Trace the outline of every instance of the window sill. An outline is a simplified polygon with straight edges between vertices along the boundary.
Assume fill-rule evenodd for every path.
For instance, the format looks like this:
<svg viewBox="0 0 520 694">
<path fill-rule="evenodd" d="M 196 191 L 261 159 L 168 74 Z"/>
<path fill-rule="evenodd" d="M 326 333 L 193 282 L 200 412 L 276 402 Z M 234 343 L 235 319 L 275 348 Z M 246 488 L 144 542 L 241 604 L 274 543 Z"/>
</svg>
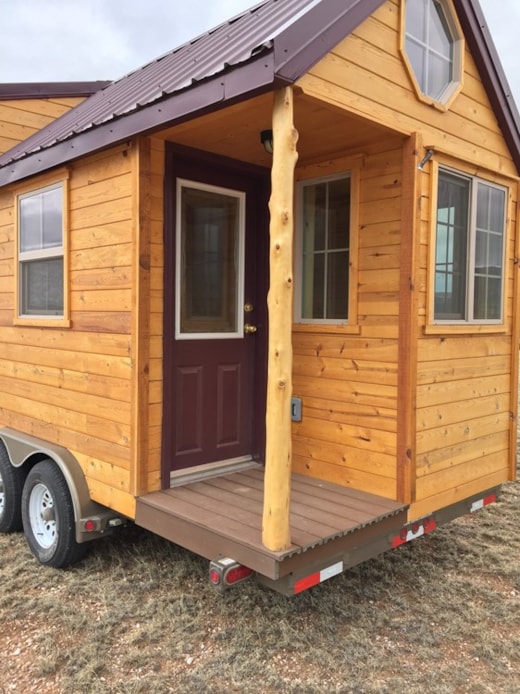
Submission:
<svg viewBox="0 0 520 694">
<path fill-rule="evenodd" d="M 333 324 L 307 323 L 293 323 L 293 332 L 308 333 L 335 334 L 343 335 L 346 334 L 360 334 L 362 328 L 358 325 L 341 324 L 331 325 Z"/>
<path fill-rule="evenodd" d="M 472 324 L 434 324 L 423 326 L 423 333 L 426 335 L 463 334 L 487 334 L 506 334 L 508 330 L 505 325 L 501 324 L 492 325 Z"/>
<path fill-rule="evenodd" d="M 71 321 L 62 317 L 54 319 L 45 317 L 46 318 L 32 318 L 16 317 L 13 321 L 13 325 L 18 326 L 30 327 L 63 328 L 71 328 Z"/>
</svg>

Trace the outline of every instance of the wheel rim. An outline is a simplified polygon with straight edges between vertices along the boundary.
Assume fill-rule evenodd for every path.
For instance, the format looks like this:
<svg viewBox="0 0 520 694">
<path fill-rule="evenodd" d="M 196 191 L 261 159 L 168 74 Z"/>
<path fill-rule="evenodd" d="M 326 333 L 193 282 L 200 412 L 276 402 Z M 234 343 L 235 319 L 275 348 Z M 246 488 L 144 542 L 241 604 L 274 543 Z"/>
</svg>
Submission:
<svg viewBox="0 0 520 694">
<path fill-rule="evenodd" d="M 55 516 L 54 500 L 47 486 L 41 483 L 37 483 L 31 491 L 29 502 L 29 517 L 32 530 L 35 538 L 41 547 L 46 549 L 52 546 L 56 538 L 57 532 L 57 526 Z"/>
<path fill-rule="evenodd" d="M 4 511 L 5 505 L 5 494 L 3 478 L 0 472 L 0 517 L 1 517 Z"/>
</svg>

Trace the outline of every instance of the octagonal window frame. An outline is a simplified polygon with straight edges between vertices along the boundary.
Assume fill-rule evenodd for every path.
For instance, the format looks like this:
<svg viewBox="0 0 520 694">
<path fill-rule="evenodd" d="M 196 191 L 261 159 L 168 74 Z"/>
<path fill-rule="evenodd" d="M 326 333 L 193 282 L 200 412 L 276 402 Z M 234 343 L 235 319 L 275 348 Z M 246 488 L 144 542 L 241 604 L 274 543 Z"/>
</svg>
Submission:
<svg viewBox="0 0 520 694">
<path fill-rule="evenodd" d="M 428 94 L 424 90 L 413 66 L 407 51 L 407 6 L 409 2 L 417 2 L 417 0 L 401 0 L 401 16 L 400 51 L 409 76 L 418 98 L 423 102 L 445 111 L 449 109 L 454 100 L 463 88 L 465 42 L 463 32 L 454 7 L 451 0 L 427 0 L 428 6 L 434 6 L 437 11 L 442 14 L 444 28 L 450 33 L 452 53 L 451 58 L 451 75 L 444 88 L 436 94 Z M 435 52 L 430 44 L 423 44 L 427 55 Z M 418 37 L 412 37 L 416 42 Z"/>
</svg>

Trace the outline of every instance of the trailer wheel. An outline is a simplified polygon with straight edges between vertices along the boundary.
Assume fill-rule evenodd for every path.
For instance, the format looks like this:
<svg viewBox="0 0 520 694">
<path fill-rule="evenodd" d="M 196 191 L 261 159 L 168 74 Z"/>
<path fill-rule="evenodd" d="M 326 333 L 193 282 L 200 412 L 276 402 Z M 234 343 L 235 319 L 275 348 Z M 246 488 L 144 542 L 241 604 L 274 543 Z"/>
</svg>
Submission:
<svg viewBox="0 0 520 694">
<path fill-rule="evenodd" d="M 21 508 L 24 532 L 30 549 L 41 564 L 57 568 L 62 568 L 78 561 L 86 554 L 87 546 L 76 542 L 74 512 L 70 493 L 64 477 L 55 463 L 48 459 L 36 464 L 28 474 L 23 490 Z"/>
<path fill-rule="evenodd" d="M 22 492 L 25 476 L 24 472 L 19 468 L 15 468 L 11 463 L 4 445 L 0 443 L 0 533 L 10 533 L 22 530 L 21 503 Z"/>
</svg>

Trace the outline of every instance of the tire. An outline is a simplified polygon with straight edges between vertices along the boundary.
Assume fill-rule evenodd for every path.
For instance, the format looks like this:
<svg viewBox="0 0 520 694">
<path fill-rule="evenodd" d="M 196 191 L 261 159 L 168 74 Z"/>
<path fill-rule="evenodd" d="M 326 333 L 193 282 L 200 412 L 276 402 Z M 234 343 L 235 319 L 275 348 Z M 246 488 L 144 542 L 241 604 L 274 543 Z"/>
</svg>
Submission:
<svg viewBox="0 0 520 694">
<path fill-rule="evenodd" d="M 63 568 L 77 562 L 84 557 L 87 551 L 87 545 L 76 543 L 74 510 L 69 489 L 64 477 L 57 465 L 48 459 L 36 464 L 28 474 L 23 489 L 21 507 L 23 526 L 27 542 L 31 551 L 41 564 L 56 568 Z"/>
<path fill-rule="evenodd" d="M 0 533 L 10 533 L 22 530 L 21 504 L 22 493 L 25 477 L 25 472 L 20 468 L 15 468 L 11 463 L 4 445 L 0 442 Z"/>
</svg>

